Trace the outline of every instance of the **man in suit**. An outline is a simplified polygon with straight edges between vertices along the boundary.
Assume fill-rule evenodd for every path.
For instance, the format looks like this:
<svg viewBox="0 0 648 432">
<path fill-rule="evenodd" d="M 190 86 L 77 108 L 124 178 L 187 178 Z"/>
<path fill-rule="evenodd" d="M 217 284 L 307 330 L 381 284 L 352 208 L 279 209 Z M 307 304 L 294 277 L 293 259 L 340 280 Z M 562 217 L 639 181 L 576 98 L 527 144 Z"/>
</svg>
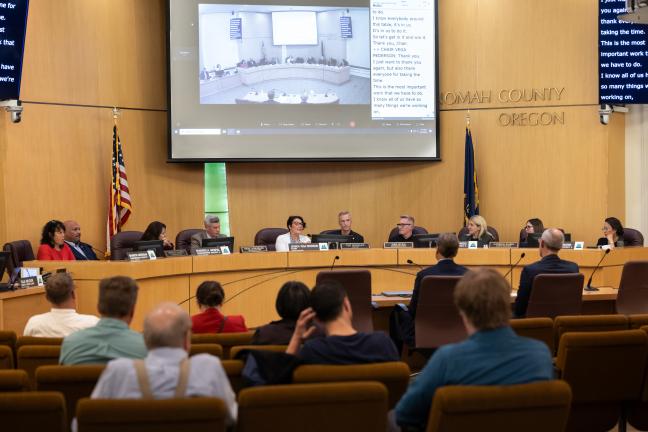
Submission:
<svg viewBox="0 0 648 432">
<path fill-rule="evenodd" d="M 64 239 L 72 251 L 77 261 L 78 260 L 96 260 L 98 259 L 91 245 L 81 242 L 81 233 L 80 224 L 74 220 L 68 220 L 64 222 L 65 230 Z"/>
<path fill-rule="evenodd" d="M 579 273 L 579 268 L 576 263 L 559 258 L 558 254 L 564 242 L 564 235 L 559 229 L 553 228 L 549 228 L 544 231 L 540 239 L 539 246 L 539 253 L 542 259 L 532 264 L 525 266 L 521 274 L 519 287 L 515 303 L 514 314 L 515 318 L 523 318 L 526 314 L 527 308 L 531 293 L 534 278 L 539 274 L 574 273 Z"/>
<path fill-rule="evenodd" d="M 437 264 L 422 270 L 416 275 L 412 296 L 409 307 L 405 310 L 397 306 L 392 313 L 390 323 L 391 335 L 398 348 L 401 348 L 403 341 L 413 348 L 415 340 L 414 321 L 416 314 L 417 306 L 421 283 L 424 277 L 429 276 L 461 276 L 469 270 L 466 267 L 456 264 L 453 259 L 457 255 L 459 247 L 459 242 L 457 236 L 453 233 L 443 233 L 438 236 L 436 254 Z"/>
<path fill-rule="evenodd" d="M 223 238 L 226 237 L 225 235 L 220 233 L 220 221 L 218 215 L 207 215 L 204 220 L 204 224 L 205 230 L 195 234 L 191 238 L 191 253 L 194 254 L 196 249 L 202 247 L 202 240 L 205 239 Z"/>
</svg>

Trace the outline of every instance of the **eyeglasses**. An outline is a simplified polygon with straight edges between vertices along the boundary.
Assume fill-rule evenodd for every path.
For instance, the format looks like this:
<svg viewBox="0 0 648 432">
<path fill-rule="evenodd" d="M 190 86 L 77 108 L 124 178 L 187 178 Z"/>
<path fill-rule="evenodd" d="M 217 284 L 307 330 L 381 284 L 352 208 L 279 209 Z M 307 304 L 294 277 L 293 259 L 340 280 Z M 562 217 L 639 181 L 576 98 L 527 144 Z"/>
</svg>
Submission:
<svg viewBox="0 0 648 432">
<path fill-rule="evenodd" d="M 525 229 L 532 229 L 535 228 L 531 225 L 527 225 L 526 224 Z"/>
<path fill-rule="evenodd" d="M 293 225 L 299 226 L 303 226 L 304 224 L 301 222 L 297 221 L 293 221 L 292 224 Z"/>
</svg>

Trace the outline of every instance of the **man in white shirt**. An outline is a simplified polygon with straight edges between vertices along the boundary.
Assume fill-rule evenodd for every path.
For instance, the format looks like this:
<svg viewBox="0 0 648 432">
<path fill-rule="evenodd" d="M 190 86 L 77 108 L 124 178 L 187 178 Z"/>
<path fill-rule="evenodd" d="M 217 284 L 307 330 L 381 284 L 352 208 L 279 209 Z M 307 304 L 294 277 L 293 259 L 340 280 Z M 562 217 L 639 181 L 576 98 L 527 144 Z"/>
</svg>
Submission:
<svg viewBox="0 0 648 432">
<path fill-rule="evenodd" d="M 32 316 L 28 321 L 23 332 L 25 336 L 46 337 L 65 337 L 74 332 L 86 328 L 95 326 L 99 319 L 95 316 L 91 315 L 84 315 L 76 312 L 76 298 L 73 279 L 68 273 L 55 273 L 47 281 L 45 288 L 46 298 L 52 305 L 51 311 L 46 313 Z"/>
</svg>

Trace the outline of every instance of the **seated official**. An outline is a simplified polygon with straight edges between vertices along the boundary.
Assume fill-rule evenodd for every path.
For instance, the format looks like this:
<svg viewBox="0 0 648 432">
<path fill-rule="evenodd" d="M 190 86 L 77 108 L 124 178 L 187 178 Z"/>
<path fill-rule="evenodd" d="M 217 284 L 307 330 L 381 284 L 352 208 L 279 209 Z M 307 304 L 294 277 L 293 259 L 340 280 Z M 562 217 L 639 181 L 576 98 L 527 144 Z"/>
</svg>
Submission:
<svg viewBox="0 0 648 432">
<path fill-rule="evenodd" d="M 70 248 L 75 257 L 76 260 L 96 260 L 98 259 L 91 245 L 81 242 L 81 229 L 79 223 L 73 220 L 68 220 L 64 222 L 65 230 L 65 235 L 64 239 L 66 243 Z"/>
<path fill-rule="evenodd" d="M 166 226 L 163 222 L 155 221 L 150 223 L 147 227 L 145 231 L 139 241 L 144 241 L 159 240 L 163 241 L 163 248 L 166 250 L 170 250 L 174 249 L 173 243 L 169 241 L 166 235 Z"/>
<path fill-rule="evenodd" d="M 275 308 L 281 319 L 257 328 L 252 340 L 252 344 L 267 345 L 287 345 L 290 341 L 294 332 L 296 323 L 299 316 L 302 311 L 310 306 L 310 292 L 307 286 L 301 282 L 297 281 L 290 281 L 283 284 L 279 291 L 276 299 Z"/>
<path fill-rule="evenodd" d="M 364 243 L 364 237 L 351 229 L 352 222 L 351 213 L 348 211 L 343 211 L 338 214 L 338 222 L 340 226 L 340 230 L 331 231 L 330 234 L 350 236 L 352 237 L 351 243 Z"/>
<path fill-rule="evenodd" d="M 542 259 L 523 268 L 520 278 L 520 283 L 515 302 L 514 309 L 514 317 L 521 318 L 525 316 L 532 289 L 533 280 L 538 274 L 579 273 L 579 268 L 576 263 L 560 259 L 558 255 L 564 241 L 564 234 L 559 229 L 553 228 L 549 228 L 544 231 L 540 239 L 539 246 L 539 253 Z"/>
<path fill-rule="evenodd" d="M 45 337 L 65 337 L 74 332 L 86 328 L 95 326 L 99 320 L 96 316 L 80 314 L 76 311 L 77 304 L 74 283 L 72 277 L 67 273 L 55 273 L 49 277 L 45 285 L 45 295 L 47 300 L 52 306 L 50 312 L 36 315 L 30 317 L 23 332 L 24 336 Z"/>
<path fill-rule="evenodd" d="M 391 339 L 383 332 L 367 333 L 357 332 L 352 325 L 352 312 L 350 303 L 344 287 L 336 280 L 327 280 L 313 287 L 310 298 L 311 307 L 304 310 L 300 315 L 286 353 L 297 355 L 304 363 L 315 364 L 356 364 L 395 361 L 399 361 L 399 355 Z M 318 330 L 316 326 L 312 325 L 315 318 L 323 327 L 327 336 L 321 338 L 307 339 Z M 303 347 L 299 348 L 304 340 Z"/>
<path fill-rule="evenodd" d="M 494 240 L 493 236 L 488 232 L 486 220 L 482 216 L 478 215 L 475 215 L 470 218 L 468 222 L 467 227 L 468 232 L 460 237 L 460 241 L 477 241 L 483 244 L 487 244 Z"/>
<path fill-rule="evenodd" d="M 202 247 L 202 241 L 205 239 L 209 239 L 222 238 L 226 237 L 225 235 L 220 233 L 220 218 L 216 215 L 207 215 L 204 220 L 204 226 L 205 230 L 197 233 L 191 236 L 191 250 L 192 254 L 195 253 L 195 250 Z"/>
<path fill-rule="evenodd" d="M 436 254 L 437 264 L 422 270 L 417 273 L 415 281 L 411 300 L 408 309 L 404 310 L 397 306 L 390 318 L 390 334 L 400 352 L 402 348 L 402 344 L 405 343 L 410 347 L 415 347 L 415 338 L 414 321 L 416 314 L 419 295 L 423 278 L 427 276 L 461 276 L 469 270 L 465 267 L 457 264 L 452 259 L 457 255 L 459 247 L 459 242 L 457 236 L 453 233 L 443 233 L 438 236 Z"/>
<path fill-rule="evenodd" d="M 399 222 L 397 225 L 398 230 L 396 234 L 392 235 L 388 238 L 388 242 L 413 242 L 413 233 L 415 221 L 414 217 L 407 215 L 401 215 Z"/>
<path fill-rule="evenodd" d="M 520 247 L 524 247 L 527 241 L 528 234 L 540 233 L 540 234 L 544 232 L 544 226 L 542 222 L 539 218 L 530 218 L 526 223 L 524 228 L 524 232 L 520 233 L 519 243 Z"/>
<path fill-rule="evenodd" d="M 611 248 L 624 246 L 624 230 L 620 220 L 614 217 L 609 217 L 605 219 L 604 224 L 602 229 L 604 237 L 598 239 L 597 246 L 608 246 Z"/>
<path fill-rule="evenodd" d="M 275 246 L 275 250 L 283 252 L 289 251 L 289 244 L 294 243 L 310 243 L 311 241 L 309 237 L 302 234 L 304 229 L 307 227 L 303 217 L 294 215 L 296 216 L 289 216 L 287 223 L 288 233 L 280 235 L 276 238 Z"/>
<path fill-rule="evenodd" d="M 61 348 L 59 363 L 64 365 L 85 364 L 102 364 L 117 358 L 144 358 L 147 352 L 142 335 L 128 328 L 132 320 L 137 298 L 138 286 L 134 280 L 125 276 L 115 276 L 100 281 L 99 288 L 98 310 L 101 318 L 95 326 L 72 333 L 64 339 Z"/>
<path fill-rule="evenodd" d="M 434 395 L 438 388 L 447 385 L 511 385 L 553 379 L 553 370 L 551 354 L 545 344 L 536 340 L 518 336 L 509 325 L 511 288 L 508 283 L 497 271 L 490 269 L 479 269 L 466 273 L 456 287 L 454 294 L 454 302 L 458 309 L 469 337 L 464 341 L 440 347 L 433 355 L 420 374 L 410 386 L 395 408 L 396 423 L 401 426 L 405 426 L 419 430 L 425 429 Z"/>
<path fill-rule="evenodd" d="M 70 260 L 75 260 L 74 255 L 70 248 L 65 242 L 65 226 L 61 221 L 55 220 L 51 220 L 44 225 L 41 238 L 41 243 L 37 252 L 37 260 L 53 260 L 57 261 Z"/>
<path fill-rule="evenodd" d="M 224 316 L 221 312 L 221 308 L 225 297 L 224 291 L 219 282 L 213 281 L 205 281 L 198 286 L 196 293 L 196 297 L 199 308 L 201 312 L 192 317 L 192 329 L 194 333 L 220 333 L 243 332 L 247 331 L 244 318 L 239 315 Z"/>
<path fill-rule="evenodd" d="M 237 413 L 236 398 L 219 358 L 208 354 L 198 354 L 188 358 L 188 352 L 190 345 L 191 321 L 187 313 L 174 303 L 162 303 L 146 316 L 144 323 L 144 338 L 148 352 L 145 360 L 136 360 L 121 358 L 109 362 L 99 379 L 91 395 L 91 399 L 158 399 L 200 397 L 215 397 L 223 400 L 227 410 L 227 423 L 232 424 L 236 421 Z M 179 388 L 180 382 L 186 382 L 186 388 Z"/>
</svg>

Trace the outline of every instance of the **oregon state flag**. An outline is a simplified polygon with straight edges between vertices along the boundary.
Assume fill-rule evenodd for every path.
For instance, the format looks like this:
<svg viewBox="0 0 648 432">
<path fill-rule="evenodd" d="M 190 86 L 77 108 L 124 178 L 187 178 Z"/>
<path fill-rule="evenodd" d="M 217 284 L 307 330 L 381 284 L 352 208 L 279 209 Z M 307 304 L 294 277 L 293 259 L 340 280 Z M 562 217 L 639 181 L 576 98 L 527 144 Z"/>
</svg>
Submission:
<svg viewBox="0 0 648 432">
<path fill-rule="evenodd" d="M 474 215 L 479 214 L 479 200 L 478 193 L 477 176 L 475 168 L 473 143 L 470 128 L 466 126 L 465 145 L 465 157 L 464 180 L 464 212 L 465 222 Z"/>
</svg>

